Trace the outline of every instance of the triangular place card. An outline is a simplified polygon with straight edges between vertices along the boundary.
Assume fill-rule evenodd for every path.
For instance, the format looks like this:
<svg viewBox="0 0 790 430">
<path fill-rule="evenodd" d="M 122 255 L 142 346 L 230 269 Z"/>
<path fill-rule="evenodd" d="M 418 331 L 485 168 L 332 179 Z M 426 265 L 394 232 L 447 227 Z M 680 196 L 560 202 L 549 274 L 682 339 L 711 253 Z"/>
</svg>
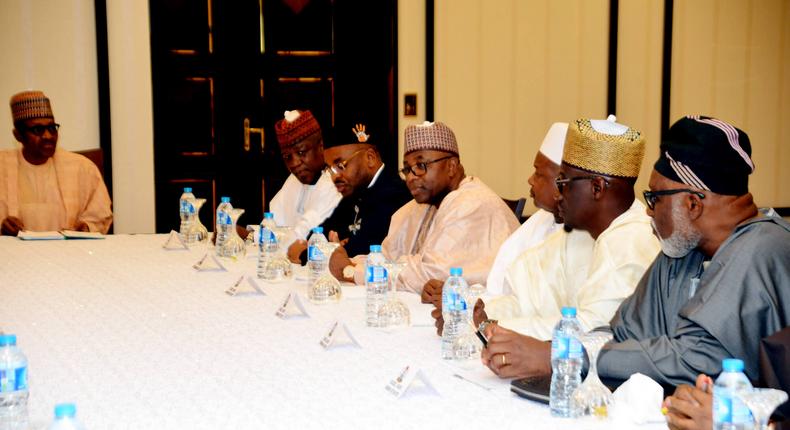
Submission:
<svg viewBox="0 0 790 430">
<path fill-rule="evenodd" d="M 257 283 L 252 277 L 248 276 L 247 275 L 245 283 L 245 277 L 243 274 L 235 283 L 224 292 L 230 296 L 235 296 L 238 294 L 244 294 L 246 295 L 251 294 L 255 294 L 266 295 L 263 290 L 259 287 Z M 245 285 L 249 285 L 253 291 L 245 291 Z"/>
<path fill-rule="evenodd" d="M 219 260 L 216 256 L 210 253 L 206 253 L 197 263 L 193 265 L 193 268 L 198 271 L 228 271 L 224 266 Z"/>
<path fill-rule="evenodd" d="M 339 320 L 335 320 L 326 334 L 321 340 L 320 344 L 326 351 L 334 347 L 351 345 L 360 348 L 362 347 L 353 335 L 347 325 Z"/>
<path fill-rule="evenodd" d="M 275 314 L 278 318 L 285 319 L 291 317 L 301 316 L 310 317 L 303 304 L 299 295 L 295 292 L 291 292 L 286 296 L 284 301 Z"/>
<path fill-rule="evenodd" d="M 409 365 L 400 371 L 397 377 L 389 381 L 385 388 L 386 391 L 397 398 L 400 398 L 409 391 L 415 391 L 418 389 L 427 389 L 428 392 L 438 395 L 440 394 L 430 382 L 426 374 L 420 369 Z"/>
<path fill-rule="evenodd" d="M 175 230 L 171 230 L 170 234 L 165 242 L 162 247 L 167 250 L 189 250 L 188 246 L 184 242 L 179 234 Z"/>
</svg>

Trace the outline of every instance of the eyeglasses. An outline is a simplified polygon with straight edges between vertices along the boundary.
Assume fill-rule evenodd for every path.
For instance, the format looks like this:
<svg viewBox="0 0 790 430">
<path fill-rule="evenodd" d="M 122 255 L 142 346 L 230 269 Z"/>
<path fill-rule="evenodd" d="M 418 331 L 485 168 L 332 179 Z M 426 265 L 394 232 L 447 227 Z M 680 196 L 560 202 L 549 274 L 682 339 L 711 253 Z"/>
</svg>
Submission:
<svg viewBox="0 0 790 430">
<path fill-rule="evenodd" d="M 333 175 L 338 175 L 342 172 L 345 171 L 346 167 L 350 160 L 354 158 L 358 154 L 364 152 L 367 148 L 363 149 L 356 150 L 351 156 L 344 160 L 325 167 L 325 170 L 329 170 Z"/>
<path fill-rule="evenodd" d="M 608 180 L 600 176 L 591 175 L 589 176 L 580 176 L 569 178 L 557 177 L 554 182 L 560 194 L 562 194 L 564 190 L 564 187 L 574 181 L 581 180 L 593 180 L 599 178 L 603 179 L 604 183 L 608 186 L 609 184 Z"/>
<path fill-rule="evenodd" d="M 653 211 L 655 204 L 659 198 L 659 196 L 666 195 L 671 195 L 679 193 L 689 193 L 695 195 L 701 199 L 705 199 L 705 194 L 699 191 L 688 189 L 669 189 L 671 190 L 649 191 L 647 190 L 643 191 L 643 196 L 646 203 L 649 209 Z"/>
<path fill-rule="evenodd" d="M 455 157 L 455 155 L 449 155 L 434 160 L 423 162 L 418 162 L 411 166 L 407 166 L 403 168 L 399 171 L 400 176 L 403 180 L 407 179 L 409 173 L 415 176 L 419 177 L 425 175 L 427 172 L 428 165 L 451 158 Z"/>
<path fill-rule="evenodd" d="M 43 136 L 46 131 L 49 131 L 51 135 L 57 134 L 60 124 L 54 123 L 47 125 L 37 125 L 26 127 L 25 126 L 25 130 L 36 136 Z"/>
</svg>

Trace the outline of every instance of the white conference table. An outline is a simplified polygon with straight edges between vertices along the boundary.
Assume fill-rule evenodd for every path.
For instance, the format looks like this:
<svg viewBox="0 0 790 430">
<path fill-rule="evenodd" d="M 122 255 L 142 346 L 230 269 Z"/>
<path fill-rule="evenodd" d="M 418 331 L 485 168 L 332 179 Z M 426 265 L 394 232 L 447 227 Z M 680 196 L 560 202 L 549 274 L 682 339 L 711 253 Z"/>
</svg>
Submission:
<svg viewBox="0 0 790 430">
<path fill-rule="evenodd" d="M 78 417 L 88 429 L 138 428 L 147 429 L 372 428 L 456 428 L 605 429 L 634 427 L 627 424 L 589 418 L 573 421 L 551 418 L 547 406 L 520 398 L 509 392 L 509 381 L 498 378 L 476 361 L 454 366 L 439 358 L 440 343 L 429 316 L 430 307 L 420 304 L 416 294 L 399 293 L 412 310 L 413 327 L 398 331 L 367 328 L 364 324 L 364 288 L 348 286 L 340 303 L 317 306 L 305 300 L 306 282 L 262 284 L 265 295 L 242 293 L 232 297 L 224 292 L 243 275 L 255 276 L 254 252 L 238 262 L 223 259 L 227 272 L 198 272 L 191 267 L 209 250 L 203 245 L 187 250 L 164 250 L 165 235 L 112 235 L 103 240 L 26 241 L 0 236 L 0 330 L 18 335 L 18 345 L 29 359 L 30 409 L 31 424 L 38 429 L 49 423 L 54 404 L 66 401 L 77 403 Z M 383 389 L 406 365 L 421 369 L 438 393 L 418 384 L 398 400 Z M 345 323 L 362 346 L 341 345 L 325 350 L 318 343 L 336 319 Z M 301 296 L 310 317 L 277 318 L 274 314 L 290 291 Z M 658 424 L 647 428 L 667 428 Z"/>
</svg>

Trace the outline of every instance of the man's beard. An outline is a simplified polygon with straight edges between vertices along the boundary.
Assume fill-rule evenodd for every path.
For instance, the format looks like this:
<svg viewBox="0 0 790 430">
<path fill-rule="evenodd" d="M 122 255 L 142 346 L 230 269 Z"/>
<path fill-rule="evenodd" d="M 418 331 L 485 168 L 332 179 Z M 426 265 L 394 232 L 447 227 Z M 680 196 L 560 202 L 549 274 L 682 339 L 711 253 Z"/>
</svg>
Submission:
<svg viewBox="0 0 790 430">
<path fill-rule="evenodd" d="M 680 205 L 673 205 L 672 210 L 672 214 L 673 232 L 669 238 L 662 238 L 655 224 L 655 220 L 651 220 L 651 224 L 659 239 L 662 252 L 669 257 L 674 258 L 681 258 L 685 256 L 692 250 L 698 246 L 702 236 L 699 231 L 693 228 L 689 219 L 683 212 Z"/>
</svg>

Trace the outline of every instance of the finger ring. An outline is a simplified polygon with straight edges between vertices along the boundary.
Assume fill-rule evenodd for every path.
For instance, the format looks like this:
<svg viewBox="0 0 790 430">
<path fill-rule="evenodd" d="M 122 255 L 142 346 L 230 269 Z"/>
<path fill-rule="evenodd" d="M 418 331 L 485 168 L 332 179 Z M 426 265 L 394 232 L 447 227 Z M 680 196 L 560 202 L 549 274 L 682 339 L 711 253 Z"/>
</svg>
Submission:
<svg viewBox="0 0 790 430">
<path fill-rule="evenodd" d="M 502 359 L 502 364 L 503 366 L 507 365 L 506 354 L 503 354 L 501 355 Z"/>
</svg>

